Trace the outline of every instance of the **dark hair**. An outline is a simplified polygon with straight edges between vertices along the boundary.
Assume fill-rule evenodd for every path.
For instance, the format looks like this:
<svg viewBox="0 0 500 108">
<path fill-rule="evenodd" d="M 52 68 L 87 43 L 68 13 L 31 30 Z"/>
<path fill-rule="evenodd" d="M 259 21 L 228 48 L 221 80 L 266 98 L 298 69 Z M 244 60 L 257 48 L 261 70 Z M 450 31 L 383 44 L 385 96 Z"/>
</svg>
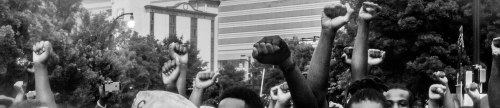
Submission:
<svg viewBox="0 0 500 108">
<path fill-rule="evenodd" d="M 388 89 L 380 79 L 376 78 L 368 78 L 366 79 L 358 80 L 351 83 L 347 89 L 348 93 L 353 94 L 354 94 L 358 91 L 362 89 L 370 88 L 375 90 L 381 93 L 387 91 Z"/>
<path fill-rule="evenodd" d="M 243 87 L 233 87 L 226 89 L 222 94 L 219 99 L 220 99 L 219 102 L 224 99 L 227 98 L 234 98 L 243 100 L 246 104 L 252 108 L 263 108 L 263 104 L 259 96 L 255 92 L 250 89 Z"/>
<path fill-rule="evenodd" d="M 370 101 L 378 103 L 380 103 L 382 106 L 384 108 L 386 107 L 385 102 L 386 99 L 385 98 L 381 92 L 372 88 L 367 88 L 359 90 L 355 93 L 354 94 L 349 101 L 347 105 L 347 108 L 351 108 L 352 104 L 357 103 L 359 103 L 363 101 Z"/>
<path fill-rule="evenodd" d="M 394 83 L 392 84 L 388 84 L 389 90 L 394 89 L 399 89 L 403 90 L 408 91 L 409 94 L 408 101 L 409 106 L 412 106 L 415 100 L 415 99 L 412 92 L 408 89 L 408 87 L 403 85 L 403 84 L 398 83 Z"/>
</svg>

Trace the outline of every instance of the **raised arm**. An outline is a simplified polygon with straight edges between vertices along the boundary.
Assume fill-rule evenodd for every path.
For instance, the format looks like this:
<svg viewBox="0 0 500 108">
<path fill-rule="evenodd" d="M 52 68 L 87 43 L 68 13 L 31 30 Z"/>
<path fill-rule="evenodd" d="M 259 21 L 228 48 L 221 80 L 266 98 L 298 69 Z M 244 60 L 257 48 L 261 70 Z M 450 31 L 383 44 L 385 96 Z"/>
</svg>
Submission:
<svg viewBox="0 0 500 108">
<path fill-rule="evenodd" d="M 193 87 L 193 91 L 190 96 L 189 99 L 194 104 L 199 107 L 202 103 L 202 97 L 204 90 L 214 84 L 216 79 L 219 75 L 218 73 L 212 72 L 199 72 L 196 76 Z"/>
<path fill-rule="evenodd" d="M 42 103 L 43 106 L 46 106 L 50 108 L 57 108 L 57 106 L 55 102 L 53 92 L 51 91 L 48 74 L 47 66 L 47 62 L 48 60 L 51 56 L 53 52 L 52 47 L 50 42 L 46 41 L 42 41 L 37 43 L 33 46 L 33 69 L 35 80 L 35 87 L 37 95 L 36 98 L 38 100 Z"/>
<path fill-rule="evenodd" d="M 170 54 L 176 59 L 177 59 L 179 64 L 177 64 L 179 67 L 179 76 L 176 82 L 177 91 L 180 95 L 185 96 L 186 96 L 186 78 L 187 72 L 188 66 L 187 68 L 188 57 L 187 50 L 186 46 L 177 43 L 173 43 L 169 45 Z"/>
<path fill-rule="evenodd" d="M 279 85 L 275 86 L 270 89 L 270 98 L 268 108 L 274 108 L 277 100 L 278 98 L 278 91 Z"/>
<path fill-rule="evenodd" d="M 293 101 L 295 106 L 299 108 L 317 108 L 317 103 L 316 99 L 313 94 L 311 88 L 307 84 L 305 79 L 301 73 L 299 69 L 292 60 L 290 51 L 286 43 L 278 36 L 268 36 L 270 37 L 265 37 L 254 45 L 252 56 L 259 62 L 265 64 L 279 65 L 280 68 L 283 72 L 285 78 L 289 85 Z"/>
<path fill-rule="evenodd" d="M 24 100 L 25 92 L 25 88 L 26 86 L 23 81 L 17 81 L 14 85 L 15 88 L 17 93 L 16 97 L 14 98 L 15 100 L 14 99 L 13 104 L 19 103 L 20 102 Z"/>
<path fill-rule="evenodd" d="M 179 65 L 176 64 L 179 64 L 179 60 L 174 58 L 173 60 L 168 61 L 164 63 L 164 65 L 161 70 L 161 74 L 163 83 L 164 83 L 167 90 L 168 91 L 172 92 L 177 93 L 177 89 L 178 90 L 176 86 L 176 82 L 179 76 Z"/>
<path fill-rule="evenodd" d="M 353 11 L 349 4 L 341 5 L 343 4 L 331 4 L 333 5 L 328 5 L 324 7 L 324 11 L 322 13 L 321 23 L 322 27 L 320 39 L 318 44 L 314 51 L 311 62 L 310 68 L 307 79 L 308 83 L 313 91 L 317 101 L 323 106 L 325 102 L 326 98 L 328 83 L 328 78 L 330 70 L 329 65 L 330 67 L 330 59 L 332 51 L 333 43 L 337 30 L 348 22 L 349 18 Z M 342 11 L 346 11 L 346 13 L 342 15 Z M 292 86 L 291 82 L 289 82 Z"/>
<path fill-rule="evenodd" d="M 355 38 L 353 51 L 351 67 L 352 73 L 352 77 L 354 81 L 363 79 L 368 71 L 368 40 L 369 28 L 368 30 L 370 20 L 374 18 L 376 15 L 376 13 L 381 7 L 371 2 L 364 2 L 362 7 L 360 8 L 358 20 L 357 22 L 358 26 L 357 36 Z"/>
<path fill-rule="evenodd" d="M 500 106 L 500 63 L 500 37 L 498 37 L 493 39 L 492 46 L 492 61 L 491 73 L 490 73 L 488 89 L 488 100 L 490 107 L 495 108 L 499 108 Z"/>
<path fill-rule="evenodd" d="M 428 95 L 429 99 L 428 104 L 429 108 L 440 108 L 439 102 L 443 99 L 445 93 L 447 88 L 445 88 L 447 87 L 441 84 L 434 84 L 430 86 L 428 91 Z M 449 107 L 452 108 L 454 107 Z"/>
<path fill-rule="evenodd" d="M 444 91 L 443 104 L 445 108 L 456 108 L 455 103 L 453 98 L 453 94 L 452 96 L 450 89 L 444 89 Z M 443 85 L 447 88 L 450 88 L 448 82 L 448 80 L 445 73 L 442 71 L 438 71 L 433 73 L 434 77 Z"/>
</svg>

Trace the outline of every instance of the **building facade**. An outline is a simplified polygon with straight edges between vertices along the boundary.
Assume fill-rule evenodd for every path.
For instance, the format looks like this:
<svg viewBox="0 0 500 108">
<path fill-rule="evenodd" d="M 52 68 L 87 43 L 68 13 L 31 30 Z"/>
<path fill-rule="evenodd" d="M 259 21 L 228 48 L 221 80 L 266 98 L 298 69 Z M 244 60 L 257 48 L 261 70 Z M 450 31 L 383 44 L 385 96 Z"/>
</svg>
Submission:
<svg viewBox="0 0 500 108">
<path fill-rule="evenodd" d="M 278 35 L 284 38 L 311 38 L 315 36 L 320 36 L 321 28 L 320 22 L 321 20 L 321 13 L 324 6 L 327 5 L 340 2 L 340 0 L 226 0 L 221 2 L 219 9 L 219 25 L 217 53 L 219 62 L 228 61 L 239 61 L 243 64 L 244 68 L 248 68 L 251 62 L 247 62 L 252 52 L 253 44 L 262 38 L 262 37 Z"/>
<path fill-rule="evenodd" d="M 84 0 L 82 5 L 92 13 L 98 13 L 107 11 L 111 11 L 110 20 L 124 13 L 133 13 L 133 20 L 135 21 L 135 25 L 132 29 L 142 36 L 154 35 L 155 39 L 160 40 L 160 41 L 166 39 L 170 35 L 175 35 L 182 38 L 184 42 L 188 41 L 197 48 L 200 52 L 198 56 L 204 61 L 209 63 L 208 64 L 205 70 L 216 71 L 217 63 L 216 49 L 217 35 L 216 30 L 218 7 L 221 1 L 215 0 Z M 123 17 L 123 21 L 132 20 L 131 17 Z"/>
</svg>

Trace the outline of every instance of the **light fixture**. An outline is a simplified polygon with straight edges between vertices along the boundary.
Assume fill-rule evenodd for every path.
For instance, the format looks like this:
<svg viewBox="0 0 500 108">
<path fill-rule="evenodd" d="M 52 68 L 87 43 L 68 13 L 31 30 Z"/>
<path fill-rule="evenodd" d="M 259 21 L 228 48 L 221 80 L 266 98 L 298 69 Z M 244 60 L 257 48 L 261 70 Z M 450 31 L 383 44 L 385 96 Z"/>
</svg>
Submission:
<svg viewBox="0 0 500 108">
<path fill-rule="evenodd" d="M 128 22 L 127 21 L 127 26 L 130 28 L 134 28 L 135 24 L 134 18 L 132 14 L 131 16 Z"/>
</svg>

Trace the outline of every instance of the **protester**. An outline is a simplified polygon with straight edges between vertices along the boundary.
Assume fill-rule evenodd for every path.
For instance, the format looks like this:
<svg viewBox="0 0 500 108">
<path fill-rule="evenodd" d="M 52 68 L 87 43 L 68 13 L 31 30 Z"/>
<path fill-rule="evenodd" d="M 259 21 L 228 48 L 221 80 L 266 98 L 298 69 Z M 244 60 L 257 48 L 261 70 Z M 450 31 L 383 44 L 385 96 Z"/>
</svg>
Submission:
<svg viewBox="0 0 500 108">
<path fill-rule="evenodd" d="M 245 87 L 233 87 L 225 89 L 220 97 L 220 101 L 218 107 L 219 108 L 262 108 L 264 107 L 263 103 L 257 93 L 256 93 L 250 89 L 249 89 Z"/>
<path fill-rule="evenodd" d="M 347 108 L 386 108 L 385 102 L 385 98 L 380 91 L 370 88 L 366 88 L 358 91 L 354 94 L 353 95 L 350 99 L 347 105 Z"/>
<path fill-rule="evenodd" d="M 401 85 L 394 85 L 390 86 L 388 91 L 384 92 L 384 95 L 387 101 L 388 107 L 393 108 L 409 108 L 412 106 L 411 102 L 412 102 L 411 98 L 412 96 L 411 92 L 405 87 L 404 87 Z"/>
</svg>

